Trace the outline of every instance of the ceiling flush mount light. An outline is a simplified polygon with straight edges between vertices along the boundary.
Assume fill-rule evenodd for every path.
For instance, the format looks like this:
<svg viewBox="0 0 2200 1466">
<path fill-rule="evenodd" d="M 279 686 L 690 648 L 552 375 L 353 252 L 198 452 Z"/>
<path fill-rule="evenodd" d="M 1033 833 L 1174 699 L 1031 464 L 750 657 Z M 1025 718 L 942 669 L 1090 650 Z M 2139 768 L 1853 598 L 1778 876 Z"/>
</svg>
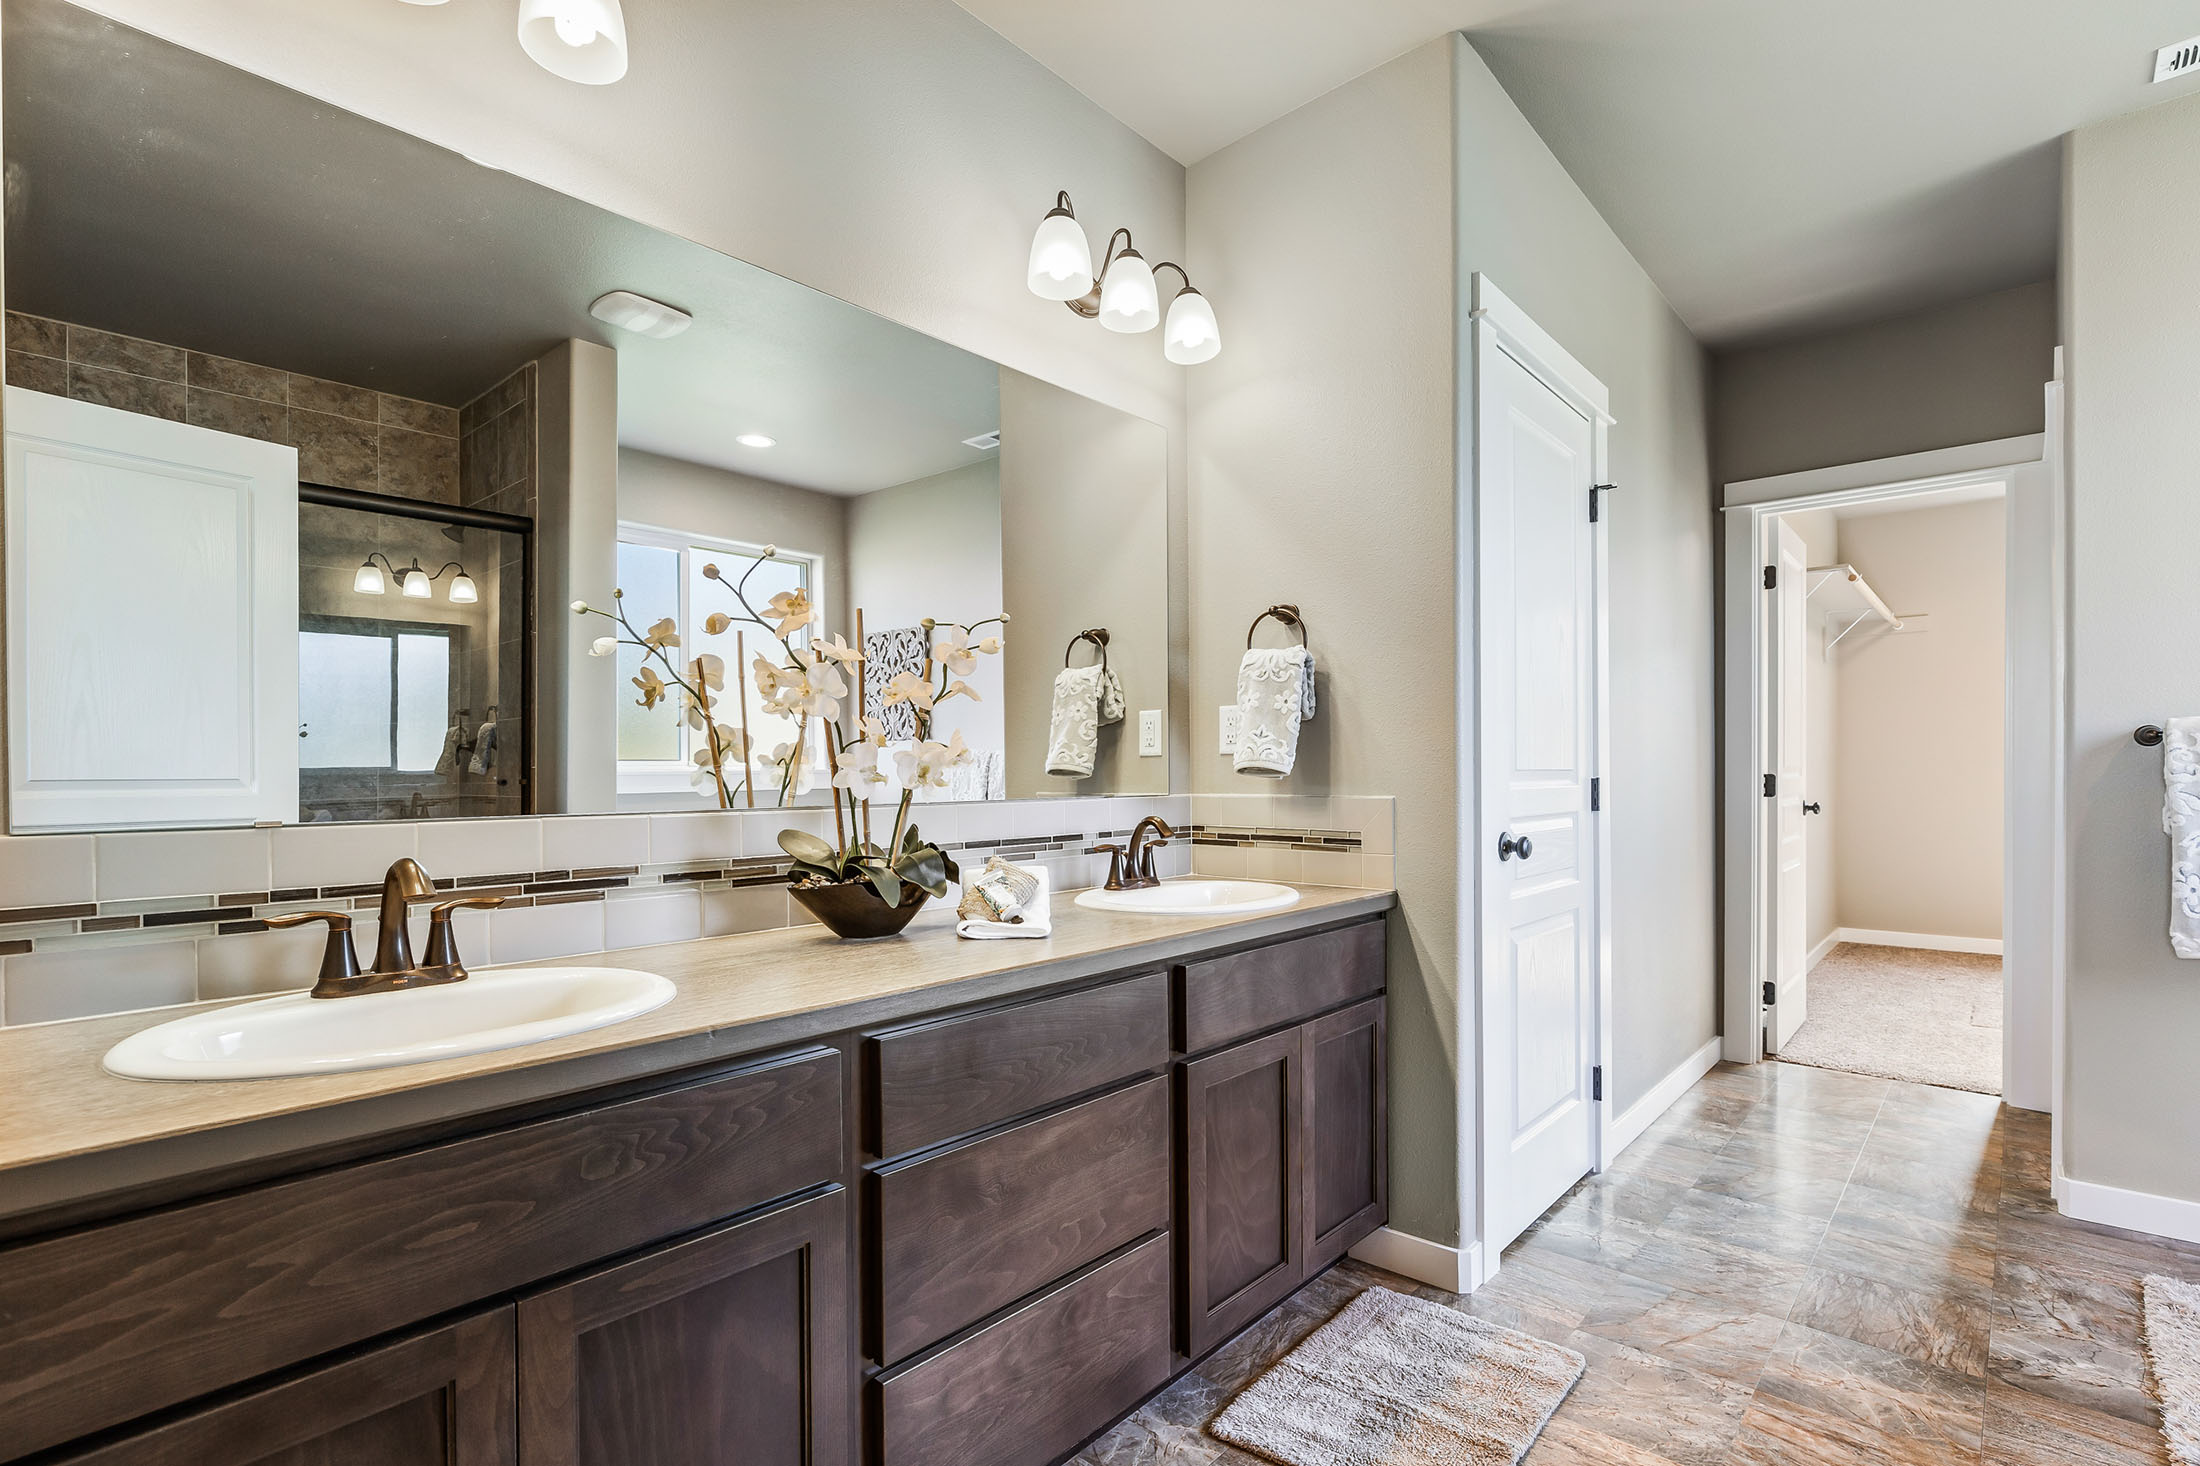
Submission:
<svg viewBox="0 0 2200 1466">
<path fill-rule="evenodd" d="M 694 320 L 690 314 L 675 307 L 629 291 L 619 290 L 604 294 L 592 302 L 589 309 L 592 316 L 613 326 L 654 339 L 665 339 L 676 336 L 687 330 Z"/>
<path fill-rule="evenodd" d="M 619 0 L 521 0 L 517 36 L 525 52 L 545 69 L 562 78 L 587 85 L 607 85 L 624 77 L 628 64 L 627 35 Z"/>
<path fill-rule="evenodd" d="M 1150 266 L 1134 245 L 1129 229 L 1120 227 L 1109 238 L 1097 276 L 1093 271 L 1088 243 L 1065 190 L 1035 233 L 1027 274 L 1027 286 L 1040 298 L 1063 301 L 1076 313 L 1119 333 L 1141 333 L 1163 323 L 1157 271 L 1172 269 L 1183 283 L 1168 305 L 1163 354 L 1173 363 L 1189 366 L 1213 359 L 1222 348 L 1219 327 L 1211 304 L 1193 286 L 1185 269 L 1171 260 Z"/>
<path fill-rule="evenodd" d="M 737 435 L 734 441 L 739 445 L 755 449 L 766 449 L 776 446 L 776 439 L 765 434 L 750 432 Z"/>
</svg>

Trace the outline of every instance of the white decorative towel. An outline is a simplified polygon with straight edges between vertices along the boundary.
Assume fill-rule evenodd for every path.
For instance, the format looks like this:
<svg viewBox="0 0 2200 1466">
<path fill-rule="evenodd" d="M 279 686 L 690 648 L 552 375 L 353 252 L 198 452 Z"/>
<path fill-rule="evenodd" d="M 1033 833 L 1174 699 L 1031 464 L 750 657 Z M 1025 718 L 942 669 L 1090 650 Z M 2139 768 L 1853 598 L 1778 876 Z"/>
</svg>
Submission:
<svg viewBox="0 0 2200 1466">
<path fill-rule="evenodd" d="M 959 936 L 976 939 L 1045 938 L 1051 936 L 1051 882 L 1046 865 L 1036 864 L 1022 868 L 1037 877 L 1038 891 L 1016 911 L 1021 920 L 1012 922 L 959 920 L 956 928 Z"/>
<path fill-rule="evenodd" d="M 2175 957 L 2200 959 L 2200 718 L 2174 718 L 2166 725 L 2163 751 L 2166 791 L 2163 814 L 2163 829 L 2170 838 L 2170 939 Z"/>
<path fill-rule="evenodd" d="M 1238 674 L 1238 730 L 1234 758 L 1235 772 L 1259 777 L 1282 778 L 1294 767 L 1300 725 L 1315 714 L 1314 657 L 1305 647 L 1247 649 Z"/>
<path fill-rule="evenodd" d="M 1120 679 L 1110 669 L 1098 665 L 1064 668 L 1054 681 L 1046 767 L 1049 774 L 1082 778 L 1091 775 L 1095 767 L 1098 730 L 1101 725 L 1121 721 L 1125 711 Z"/>
</svg>

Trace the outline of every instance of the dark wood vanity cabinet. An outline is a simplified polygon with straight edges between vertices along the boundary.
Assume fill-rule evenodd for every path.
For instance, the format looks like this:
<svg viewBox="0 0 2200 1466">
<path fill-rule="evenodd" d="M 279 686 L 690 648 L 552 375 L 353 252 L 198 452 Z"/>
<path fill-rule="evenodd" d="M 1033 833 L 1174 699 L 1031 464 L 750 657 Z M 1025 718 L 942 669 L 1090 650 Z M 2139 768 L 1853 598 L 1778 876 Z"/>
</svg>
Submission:
<svg viewBox="0 0 2200 1466">
<path fill-rule="evenodd" d="M 838 1466 L 849 1460 L 847 1197 L 837 1185 L 825 1193 L 689 1237 L 524 1297 L 517 1304 L 518 1439 L 520 1460 L 531 1466 L 701 1466 L 736 1458 L 748 1466 Z"/>
<path fill-rule="evenodd" d="M 366 1159 L 346 1159 L 0 1247 L 0 1463 L 37 1455 L 41 1466 L 909 1466 L 1048 1466 L 1075 1450 L 1380 1225 L 1385 1203 L 1383 925 L 1378 918 L 861 1030 L 786 1053 L 732 1061 Z"/>
</svg>

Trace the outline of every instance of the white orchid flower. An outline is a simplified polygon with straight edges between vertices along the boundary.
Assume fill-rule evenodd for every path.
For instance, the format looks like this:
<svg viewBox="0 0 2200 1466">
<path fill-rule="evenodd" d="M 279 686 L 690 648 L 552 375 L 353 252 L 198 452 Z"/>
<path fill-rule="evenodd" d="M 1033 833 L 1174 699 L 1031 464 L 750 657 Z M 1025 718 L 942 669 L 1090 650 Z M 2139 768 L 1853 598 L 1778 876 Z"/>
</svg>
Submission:
<svg viewBox="0 0 2200 1466">
<path fill-rule="evenodd" d="M 889 681 L 883 693 L 883 700 L 888 703 L 908 703 L 918 708 L 929 710 L 934 706 L 934 693 L 929 684 L 916 674 L 905 671 L 897 674 Z"/>
<path fill-rule="evenodd" d="M 598 658 L 614 655 L 618 644 L 618 638 L 614 636 L 597 637 L 591 644 L 589 655 Z"/>
<path fill-rule="evenodd" d="M 852 665 L 861 659 L 861 651 L 847 643 L 838 633 L 829 639 L 821 638 L 814 642 L 811 649 L 818 659 L 829 659 L 844 666 Z"/>
<path fill-rule="evenodd" d="M 803 588 L 776 593 L 767 604 L 765 615 L 777 622 L 776 631 L 782 638 L 816 619 L 816 612 Z"/>
<path fill-rule="evenodd" d="M 958 625 L 947 625 L 938 629 L 933 642 L 933 655 L 953 677 L 966 677 L 974 671 L 976 665 L 975 654 L 969 641 L 967 631 Z"/>
<path fill-rule="evenodd" d="M 832 781 L 836 786 L 848 789 L 857 789 L 864 786 L 889 783 L 888 775 L 879 767 L 880 746 L 870 742 L 859 740 L 844 748 L 839 755 L 839 771 Z"/>
</svg>

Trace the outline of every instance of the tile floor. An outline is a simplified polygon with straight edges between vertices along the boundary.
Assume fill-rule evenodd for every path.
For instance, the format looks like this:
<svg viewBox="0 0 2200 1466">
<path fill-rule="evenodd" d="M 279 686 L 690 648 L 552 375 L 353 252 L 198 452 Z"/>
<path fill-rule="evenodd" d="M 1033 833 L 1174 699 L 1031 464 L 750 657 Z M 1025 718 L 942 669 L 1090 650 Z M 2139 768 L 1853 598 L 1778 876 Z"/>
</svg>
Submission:
<svg viewBox="0 0 2200 1466">
<path fill-rule="evenodd" d="M 1786 1064 L 1714 1070 L 1602 1175 L 1586 1179 L 1505 1254 L 1497 1277 L 1465 1299 L 1347 1261 L 1270 1313 L 1077 1458 L 1080 1466 L 1255 1462 L 1201 1429 L 1237 1390 L 1367 1285 L 1399 1287 L 1566 1344 L 1588 1357 L 1588 1369 L 1527 1458 L 1529 1466 L 1843 1466 L 1972 1463 L 1985 1466 L 2097 1466 L 2167 1462 L 2138 1340 L 2138 1279 L 2151 1270 L 2200 1278 L 2200 1249 L 2061 1218 L 2049 1200 L 2046 1117 L 2003 1108 L 1991 1097 Z"/>
</svg>

